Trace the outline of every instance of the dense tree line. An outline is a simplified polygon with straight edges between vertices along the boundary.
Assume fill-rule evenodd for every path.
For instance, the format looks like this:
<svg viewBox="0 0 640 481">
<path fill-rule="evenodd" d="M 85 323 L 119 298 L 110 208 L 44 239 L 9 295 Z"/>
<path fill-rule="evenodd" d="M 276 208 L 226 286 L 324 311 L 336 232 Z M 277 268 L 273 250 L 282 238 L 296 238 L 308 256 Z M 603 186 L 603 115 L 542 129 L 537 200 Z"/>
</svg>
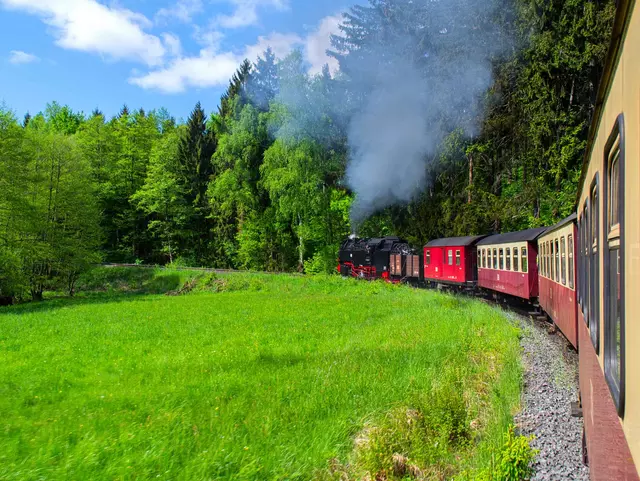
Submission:
<svg viewBox="0 0 640 481">
<path fill-rule="evenodd" d="M 41 298 L 46 289 L 65 289 L 72 293 L 79 274 L 91 264 L 107 261 L 323 272 L 332 270 L 340 241 L 350 232 L 349 213 L 354 195 L 344 179 L 349 156 L 348 121 L 367 93 L 352 87 L 366 71 L 359 67 L 374 45 L 399 45 L 389 40 L 403 35 L 402 60 L 433 69 L 423 53 L 426 45 L 463 57 L 453 35 L 447 43 L 435 44 L 429 30 L 438 28 L 440 20 L 429 17 L 428 2 L 401 0 L 370 0 L 368 6 L 353 7 L 345 16 L 341 36 L 334 37 L 332 55 L 341 63 L 339 72 L 332 76 L 326 67 L 320 75 L 310 76 L 299 51 L 278 60 L 270 49 L 254 64 L 245 61 L 234 75 L 214 114 L 207 115 L 198 102 L 186 123 L 178 125 L 166 110 L 130 111 L 126 106 L 110 120 L 97 110 L 87 116 L 52 102 L 43 112 L 19 122 L 8 108 L 0 107 L 0 296 Z M 390 206 L 358 226 L 362 235 L 399 234 L 417 245 L 437 236 L 493 232 L 551 224 L 572 211 L 583 150 L 614 11 L 613 1 L 581 0 L 504 0 L 499 17 L 480 19 L 499 23 L 506 37 L 514 39 L 509 54 L 495 57 L 493 86 L 480 101 L 482 118 L 467 119 L 462 112 L 441 122 L 448 135 L 427 168 L 429 177 L 420 195 L 407 205 Z M 463 135 L 460 126 L 467 121 L 481 124 L 473 139 Z M 477 19 L 457 19 L 473 32 Z M 399 52 L 389 50 L 379 61 L 388 61 Z"/>
</svg>

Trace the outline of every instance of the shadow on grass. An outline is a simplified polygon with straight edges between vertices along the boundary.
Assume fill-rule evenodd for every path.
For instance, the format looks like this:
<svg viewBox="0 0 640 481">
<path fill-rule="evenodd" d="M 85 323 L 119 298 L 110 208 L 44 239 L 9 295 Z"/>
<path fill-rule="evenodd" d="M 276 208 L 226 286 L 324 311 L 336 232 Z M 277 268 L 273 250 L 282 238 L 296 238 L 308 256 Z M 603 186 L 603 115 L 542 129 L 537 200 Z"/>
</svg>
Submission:
<svg viewBox="0 0 640 481">
<path fill-rule="evenodd" d="M 21 315 L 31 313 L 52 311 L 70 306 L 108 304 L 138 300 L 147 295 L 154 295 L 163 294 L 181 288 L 182 280 L 179 274 L 174 273 L 157 276 L 152 271 L 136 275 L 135 280 L 131 285 L 124 285 L 118 286 L 107 283 L 108 288 L 90 291 L 82 291 L 73 297 L 55 297 L 39 302 L 28 302 L 6 307 L 0 307 L 0 315 Z"/>
</svg>

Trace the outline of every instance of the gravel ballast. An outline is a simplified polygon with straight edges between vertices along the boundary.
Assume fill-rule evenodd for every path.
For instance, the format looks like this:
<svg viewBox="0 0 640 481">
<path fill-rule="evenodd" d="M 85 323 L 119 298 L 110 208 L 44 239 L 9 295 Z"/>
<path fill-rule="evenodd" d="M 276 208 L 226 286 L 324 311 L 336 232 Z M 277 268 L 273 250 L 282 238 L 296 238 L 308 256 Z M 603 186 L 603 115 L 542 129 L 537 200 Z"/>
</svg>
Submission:
<svg viewBox="0 0 640 481">
<path fill-rule="evenodd" d="M 509 313 L 522 328 L 521 344 L 523 351 L 524 383 L 522 404 L 524 409 L 516 416 L 515 421 L 522 434 L 536 436 L 530 445 L 539 451 L 533 464 L 535 475 L 530 479 L 543 481 L 568 480 L 589 480 L 589 469 L 582 462 L 582 440 L 583 418 L 571 417 L 571 402 L 578 401 L 578 355 L 560 333 L 549 334 L 549 324 Z"/>
</svg>

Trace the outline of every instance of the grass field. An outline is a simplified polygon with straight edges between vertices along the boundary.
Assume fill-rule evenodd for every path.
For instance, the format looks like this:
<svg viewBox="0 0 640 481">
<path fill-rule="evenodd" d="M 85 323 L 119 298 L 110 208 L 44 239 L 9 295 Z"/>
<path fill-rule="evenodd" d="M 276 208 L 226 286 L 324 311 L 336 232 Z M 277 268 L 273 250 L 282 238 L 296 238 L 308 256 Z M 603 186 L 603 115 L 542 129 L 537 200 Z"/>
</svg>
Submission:
<svg viewBox="0 0 640 481">
<path fill-rule="evenodd" d="M 216 276 L 187 272 L 98 269 L 79 284 L 87 291 L 75 299 L 61 299 L 0 309 L 0 480 L 228 479 L 239 480 L 329 479 L 398 478 L 442 479 L 487 471 L 503 443 L 503 436 L 519 403 L 521 376 L 517 331 L 500 311 L 481 303 L 423 290 L 342 279 L 249 274 Z"/>
</svg>

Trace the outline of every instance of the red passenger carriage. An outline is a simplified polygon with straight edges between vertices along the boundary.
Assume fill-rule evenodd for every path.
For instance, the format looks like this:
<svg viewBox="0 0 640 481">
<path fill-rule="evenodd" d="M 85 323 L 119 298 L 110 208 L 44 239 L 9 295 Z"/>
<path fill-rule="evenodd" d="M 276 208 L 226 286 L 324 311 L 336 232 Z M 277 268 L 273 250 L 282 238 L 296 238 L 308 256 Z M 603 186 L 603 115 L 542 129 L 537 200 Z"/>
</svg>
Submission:
<svg viewBox="0 0 640 481">
<path fill-rule="evenodd" d="M 576 214 L 574 214 L 555 225 L 549 228 L 538 238 L 539 278 L 539 302 L 541 307 L 558 327 L 573 346 L 578 347 L 576 280 L 577 239 Z"/>
<path fill-rule="evenodd" d="M 529 300 L 538 296 L 538 280 L 536 260 L 537 254 L 537 245 L 535 240 L 547 229 L 543 227 L 490 236 L 483 239 L 477 244 L 478 268 L 478 285 L 484 288 Z"/>
<path fill-rule="evenodd" d="M 477 242 L 486 236 L 468 236 L 466 237 L 453 237 L 433 240 L 424 246 L 424 278 L 426 282 L 466 286 L 473 286 L 477 280 L 477 262 L 475 246 Z"/>
</svg>

